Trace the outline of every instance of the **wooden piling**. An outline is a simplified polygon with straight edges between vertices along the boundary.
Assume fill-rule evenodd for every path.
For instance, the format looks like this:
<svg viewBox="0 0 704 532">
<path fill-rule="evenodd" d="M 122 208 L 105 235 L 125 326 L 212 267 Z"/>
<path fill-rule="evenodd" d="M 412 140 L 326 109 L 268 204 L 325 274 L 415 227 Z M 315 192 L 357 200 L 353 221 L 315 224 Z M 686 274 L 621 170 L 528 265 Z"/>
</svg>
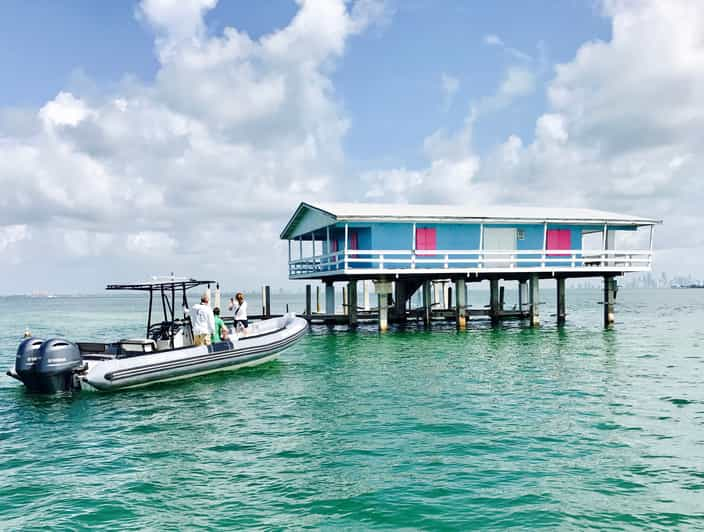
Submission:
<svg viewBox="0 0 704 532">
<path fill-rule="evenodd" d="M 392 290 L 392 282 L 384 279 L 374 280 L 375 286 L 375 291 L 377 295 L 378 305 L 378 323 L 379 331 L 382 332 L 388 330 L 388 316 L 389 302 Z"/>
<path fill-rule="evenodd" d="M 316 286 L 316 313 L 320 314 L 321 312 L 321 305 L 320 290 L 320 286 Z"/>
<path fill-rule="evenodd" d="M 265 285 L 264 290 L 264 306 L 265 310 L 264 314 L 268 319 L 271 315 L 271 294 L 270 287 L 269 285 Z"/>
<path fill-rule="evenodd" d="M 306 288 L 305 295 L 306 293 L 305 308 L 305 315 L 307 319 L 310 319 L 311 315 L 312 305 L 312 299 L 311 286 L 310 284 L 306 284 L 305 288 Z"/>
<path fill-rule="evenodd" d="M 379 321 L 378 326 L 380 331 L 384 331 L 388 330 L 388 294 L 378 294 Z"/>
<path fill-rule="evenodd" d="M 357 298 L 357 281 L 349 281 L 347 292 L 348 292 L 348 322 L 349 326 L 353 328 L 357 327 L 358 323 L 358 313 L 357 309 L 358 305 Z"/>
<path fill-rule="evenodd" d="M 496 324 L 499 320 L 500 309 L 499 302 L 499 279 L 490 279 L 490 316 L 492 323 Z"/>
<path fill-rule="evenodd" d="M 526 280 L 519 280 L 518 299 L 518 310 L 522 313 L 524 313 L 529 299 L 528 294 L 528 285 Z"/>
<path fill-rule="evenodd" d="M 530 323 L 532 327 L 536 327 L 540 325 L 539 306 L 539 277 L 536 273 L 530 276 L 529 283 L 529 301 Z"/>
<path fill-rule="evenodd" d="M 465 298 L 466 294 L 465 279 L 457 279 L 455 282 L 455 286 L 456 316 L 456 323 L 458 331 L 466 329 L 466 303 Z"/>
<path fill-rule="evenodd" d="M 431 281 L 428 280 L 423 282 L 422 293 L 423 316 L 423 320 L 425 325 L 429 325 L 431 323 L 432 287 Z"/>
<path fill-rule="evenodd" d="M 613 276 L 604 276 L 604 299 L 603 303 L 604 317 L 604 327 L 608 328 L 612 327 L 615 320 L 614 306 L 616 287 L 616 278 Z"/>
<path fill-rule="evenodd" d="M 405 281 L 397 280 L 393 282 L 394 284 L 393 319 L 396 322 L 406 322 L 406 303 L 408 296 L 408 287 Z"/>
<path fill-rule="evenodd" d="M 348 315 L 348 304 L 347 289 L 344 285 L 342 288 L 342 313 L 346 315 L 347 313 Z"/>
<path fill-rule="evenodd" d="M 335 312 L 335 298 L 334 283 L 331 281 L 325 281 L 325 310 L 326 316 L 334 316 Z"/>
<path fill-rule="evenodd" d="M 557 323 L 559 326 L 564 325 L 566 319 L 565 278 L 563 277 L 558 277 L 556 280 L 557 284 L 557 288 L 556 292 L 557 296 L 557 302 L 556 300 L 557 307 L 556 311 Z"/>
</svg>

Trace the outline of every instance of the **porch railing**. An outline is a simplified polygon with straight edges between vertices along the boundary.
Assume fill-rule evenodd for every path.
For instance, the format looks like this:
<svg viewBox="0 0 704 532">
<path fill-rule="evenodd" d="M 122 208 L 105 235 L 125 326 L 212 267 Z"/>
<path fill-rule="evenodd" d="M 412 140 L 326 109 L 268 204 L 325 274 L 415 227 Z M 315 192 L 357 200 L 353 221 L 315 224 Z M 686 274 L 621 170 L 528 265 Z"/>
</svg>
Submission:
<svg viewBox="0 0 704 532">
<path fill-rule="evenodd" d="M 554 269 L 578 269 L 590 268 L 611 269 L 623 271 L 650 271 L 652 264 L 652 253 L 647 250 L 510 250 L 506 251 L 482 250 L 345 250 L 317 256 L 289 260 L 289 276 L 294 277 L 319 273 L 350 272 L 362 270 L 386 271 L 411 270 L 473 270 L 505 272 L 514 269 L 529 269 L 533 271 L 550 271 Z"/>
</svg>

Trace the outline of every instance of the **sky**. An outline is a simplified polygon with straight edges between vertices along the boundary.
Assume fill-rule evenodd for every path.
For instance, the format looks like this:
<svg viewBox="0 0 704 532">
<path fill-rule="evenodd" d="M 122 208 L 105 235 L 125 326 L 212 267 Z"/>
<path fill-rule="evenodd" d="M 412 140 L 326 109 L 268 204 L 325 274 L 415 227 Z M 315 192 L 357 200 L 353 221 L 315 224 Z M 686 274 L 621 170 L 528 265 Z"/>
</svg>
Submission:
<svg viewBox="0 0 704 532">
<path fill-rule="evenodd" d="M 569 0 L 470 2 L 447 0 L 262 0 L 256 3 L 209 0 L 147 0 L 124 2 L 5 0 L 0 8 L 0 187 L 1 293 L 99 292 L 106 283 L 171 273 L 219 279 L 227 288 L 293 287 L 286 279 L 287 247 L 277 236 L 299 201 L 380 201 L 384 202 L 537 205 L 596 208 L 662 219 L 655 236 L 655 271 L 704 274 L 704 232 L 700 232 L 704 151 L 704 3 L 694 0 Z"/>
</svg>

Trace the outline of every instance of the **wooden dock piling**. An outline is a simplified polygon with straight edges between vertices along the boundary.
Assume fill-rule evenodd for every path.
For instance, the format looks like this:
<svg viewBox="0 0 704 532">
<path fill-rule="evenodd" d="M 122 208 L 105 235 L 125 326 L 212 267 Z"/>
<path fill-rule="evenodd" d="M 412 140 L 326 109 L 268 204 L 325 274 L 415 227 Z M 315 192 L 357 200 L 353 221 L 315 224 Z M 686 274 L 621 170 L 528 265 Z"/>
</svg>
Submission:
<svg viewBox="0 0 704 532">
<path fill-rule="evenodd" d="M 529 283 L 529 301 L 530 323 L 532 327 L 536 327 L 540 325 L 539 306 L 539 277 L 536 273 L 530 276 Z"/>
<path fill-rule="evenodd" d="M 357 289 L 357 281 L 350 281 L 348 284 L 348 290 L 347 288 L 348 296 L 348 323 L 351 328 L 357 327 L 358 321 L 358 312 Z"/>
<path fill-rule="evenodd" d="M 270 318 L 271 314 L 271 293 L 269 285 L 264 285 L 264 315 Z"/>
<path fill-rule="evenodd" d="M 526 306 L 528 302 L 528 284 L 526 279 L 519 280 L 518 293 L 518 310 L 523 313 L 526 309 Z"/>
<path fill-rule="evenodd" d="M 335 298 L 334 283 L 331 281 L 325 281 L 325 313 L 327 316 L 331 316 L 335 315 Z"/>
<path fill-rule="evenodd" d="M 616 278 L 613 276 L 604 276 L 604 299 L 603 303 L 604 321 L 604 327 L 608 328 L 612 327 L 615 320 L 614 305 L 616 293 Z"/>
<path fill-rule="evenodd" d="M 423 281 L 422 290 L 422 297 L 423 317 L 423 321 L 425 325 L 429 325 L 431 322 L 432 289 L 432 285 L 430 280 Z"/>
<path fill-rule="evenodd" d="M 565 290 L 565 277 L 558 277 L 556 280 L 557 285 L 556 288 L 556 298 L 557 310 L 556 314 L 557 320 L 557 324 L 560 326 L 565 324 L 566 318 Z"/>
<path fill-rule="evenodd" d="M 465 279 L 461 278 L 455 281 L 456 318 L 457 329 L 462 330 L 466 329 L 466 290 Z"/>
<path fill-rule="evenodd" d="M 498 323 L 500 314 L 499 295 L 499 282 L 498 278 L 494 278 L 490 280 L 490 315 L 492 323 L 494 324 Z"/>
</svg>

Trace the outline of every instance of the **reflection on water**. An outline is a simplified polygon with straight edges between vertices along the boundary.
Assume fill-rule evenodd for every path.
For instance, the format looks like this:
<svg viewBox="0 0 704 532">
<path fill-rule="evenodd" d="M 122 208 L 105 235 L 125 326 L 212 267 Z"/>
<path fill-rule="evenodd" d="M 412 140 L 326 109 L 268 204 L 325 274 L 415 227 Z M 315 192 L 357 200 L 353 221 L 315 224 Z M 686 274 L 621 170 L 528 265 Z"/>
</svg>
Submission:
<svg viewBox="0 0 704 532">
<path fill-rule="evenodd" d="M 469 331 L 457 332 L 451 323 L 436 323 L 430 332 L 411 324 L 380 336 L 372 326 L 351 333 L 342 328 L 315 327 L 303 341 L 273 363 L 236 372 L 112 394 L 88 393 L 50 397 L 31 395 L 7 377 L 0 382 L 0 513 L 7 528 L 51 526 L 59 528 L 282 527 L 405 528 L 669 528 L 682 529 L 704 527 L 702 504 L 704 493 L 704 346 L 701 324 L 704 314 L 704 291 L 619 291 L 616 328 L 603 331 L 598 290 L 569 290 L 567 326 L 555 327 L 547 304 L 543 310 L 543 328 L 531 329 L 516 321 L 493 328 L 485 321 L 471 321 Z M 21 331 L 28 325 L 37 335 L 105 339 L 138 335 L 143 329 L 143 301 L 134 298 L 18 299 L 0 301 L 0 361 L 9 367 Z"/>
</svg>

